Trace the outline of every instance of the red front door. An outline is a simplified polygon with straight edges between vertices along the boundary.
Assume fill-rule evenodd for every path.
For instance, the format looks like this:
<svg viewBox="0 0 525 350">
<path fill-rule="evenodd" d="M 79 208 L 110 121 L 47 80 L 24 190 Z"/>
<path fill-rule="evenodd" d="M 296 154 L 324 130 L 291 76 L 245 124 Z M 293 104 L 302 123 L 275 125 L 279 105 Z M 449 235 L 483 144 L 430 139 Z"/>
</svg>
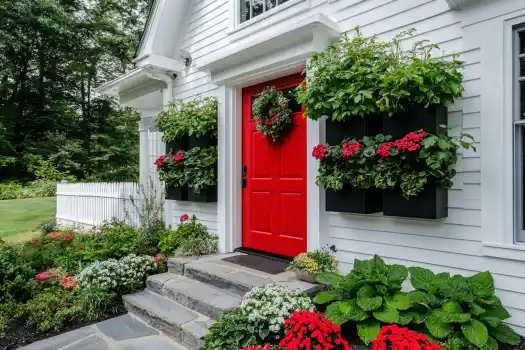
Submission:
<svg viewBox="0 0 525 350">
<path fill-rule="evenodd" d="M 302 115 L 302 107 L 295 102 L 294 90 L 304 78 L 301 74 L 296 74 L 243 89 L 243 164 L 246 168 L 245 185 L 243 189 L 243 246 L 271 253 L 293 257 L 306 250 L 307 213 L 306 197 L 306 122 Z M 256 95 L 267 86 L 282 90 L 289 99 L 293 113 L 293 126 L 282 140 L 274 144 L 270 138 L 264 136 L 256 130 L 251 107 Z"/>
</svg>

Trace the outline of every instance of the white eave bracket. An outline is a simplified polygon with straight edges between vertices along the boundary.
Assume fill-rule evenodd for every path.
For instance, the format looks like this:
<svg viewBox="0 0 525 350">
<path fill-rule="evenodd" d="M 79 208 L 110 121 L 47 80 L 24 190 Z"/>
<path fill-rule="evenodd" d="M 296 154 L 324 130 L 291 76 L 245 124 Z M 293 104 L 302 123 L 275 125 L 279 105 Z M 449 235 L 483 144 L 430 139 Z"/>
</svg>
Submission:
<svg viewBox="0 0 525 350">
<path fill-rule="evenodd" d="M 228 69 L 242 64 L 267 53 L 309 42 L 314 43 L 312 46 L 315 51 L 315 41 L 323 41 L 323 45 L 319 45 L 318 50 L 322 50 L 327 43 L 324 42 L 338 39 L 341 35 L 341 31 L 336 23 L 323 14 L 316 14 L 284 26 L 273 35 L 269 35 L 265 33 L 250 36 L 248 39 L 231 44 L 227 47 L 216 52 L 213 56 L 196 63 L 199 70 L 205 70 L 211 73 Z"/>
</svg>

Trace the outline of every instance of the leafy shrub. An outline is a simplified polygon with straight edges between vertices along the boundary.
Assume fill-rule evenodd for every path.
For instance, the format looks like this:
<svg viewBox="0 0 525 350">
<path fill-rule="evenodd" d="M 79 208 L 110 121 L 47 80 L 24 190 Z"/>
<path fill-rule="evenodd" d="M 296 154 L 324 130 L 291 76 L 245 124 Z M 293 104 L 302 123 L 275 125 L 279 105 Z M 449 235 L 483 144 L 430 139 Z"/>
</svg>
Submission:
<svg viewBox="0 0 525 350">
<path fill-rule="evenodd" d="M 153 257 L 147 256 L 138 256 L 131 254 L 119 260 L 111 259 L 103 261 L 96 261 L 81 271 L 76 279 L 82 288 L 95 288 L 104 291 L 111 291 L 121 295 L 133 292 L 143 287 L 147 276 L 157 271 L 157 266 Z"/>
<path fill-rule="evenodd" d="M 428 340 L 428 338 L 423 334 L 412 331 L 407 328 L 402 328 L 395 325 L 382 326 L 378 337 L 372 343 L 372 350 L 382 350 L 403 349 L 407 348 L 409 349 L 432 350 L 441 350 L 441 346 Z"/>
<path fill-rule="evenodd" d="M 194 135 L 201 136 L 207 134 L 217 135 L 218 111 L 218 100 L 213 97 L 206 97 L 206 98 L 184 101 L 180 100 L 171 102 L 163 111 L 156 116 L 156 124 L 163 133 L 163 137 L 165 141 L 169 141 L 181 138 L 186 135 Z"/>
<path fill-rule="evenodd" d="M 18 300 L 26 300 L 30 298 L 34 289 L 32 281 L 36 272 L 23 258 L 20 254 L 20 250 L 10 246 L 0 243 L 0 304 L 5 300 L 13 299 Z"/>
<path fill-rule="evenodd" d="M 16 181 L 0 183 L 0 200 L 22 199 L 27 198 L 52 197 L 56 195 L 56 182 L 52 181 L 37 180 L 25 185 Z"/>
<path fill-rule="evenodd" d="M 175 231 L 167 231 L 161 236 L 158 248 L 164 253 L 173 253 L 178 256 L 198 256 L 210 254 L 216 252 L 218 248 L 218 236 L 209 233 L 206 226 L 197 222 L 197 218 L 194 214 L 190 220 L 188 214 L 183 214 L 180 219 L 180 223 Z"/>
<path fill-rule="evenodd" d="M 451 276 L 447 273 L 435 274 L 429 270 L 418 267 L 410 267 L 410 279 L 415 291 L 409 292 L 409 297 L 416 306 L 410 311 L 413 316 L 413 322 L 423 325 L 430 334 L 436 338 L 446 341 L 449 348 L 454 349 L 469 347 L 498 349 L 498 343 L 518 345 L 521 338 L 508 326 L 501 322 L 511 316 L 503 306 L 499 298 L 494 295 L 495 289 L 493 277 L 489 272 L 482 272 L 470 277 L 464 277 L 459 275 Z"/>
<path fill-rule="evenodd" d="M 332 253 L 336 249 L 335 248 L 323 248 L 320 250 L 315 250 L 312 252 L 302 253 L 295 257 L 291 263 L 288 269 L 292 271 L 296 270 L 303 271 L 307 271 L 313 274 L 318 274 L 328 272 L 339 272 L 338 267 L 338 262 L 336 258 Z"/>
<path fill-rule="evenodd" d="M 300 310 L 313 310 L 314 307 L 310 298 L 305 294 L 301 292 L 292 290 L 286 287 L 273 284 L 267 284 L 253 289 L 245 295 L 241 303 L 240 308 L 241 312 L 247 317 L 248 324 L 254 327 L 262 342 L 273 339 L 278 339 L 282 336 L 286 319 L 295 311 Z M 261 345 L 261 342 L 256 343 Z"/>
<path fill-rule="evenodd" d="M 367 344 L 376 338 L 379 333 L 381 322 L 388 323 L 397 323 L 403 325 L 409 324 L 413 318 L 413 314 L 406 311 L 412 306 L 412 302 L 406 293 L 401 292 L 402 285 L 408 276 L 408 269 L 401 265 L 388 265 L 377 255 L 372 259 L 362 261 L 355 258 L 354 269 L 345 277 L 332 273 L 321 274 L 317 276 L 318 282 L 332 286 L 332 290 L 318 293 L 314 299 L 315 304 L 329 304 L 326 309 L 326 316 L 334 323 L 341 324 L 351 321 L 356 322 L 359 337 Z"/>
<path fill-rule="evenodd" d="M 342 338 L 339 326 L 334 324 L 322 314 L 309 311 L 296 311 L 285 321 L 286 334 L 279 344 L 289 350 L 296 350 L 308 348 L 313 349 L 320 348 L 324 349 L 345 350 L 350 350 L 352 349 L 346 341 Z"/>
<path fill-rule="evenodd" d="M 58 287 L 50 288 L 44 290 L 26 303 L 22 309 L 28 325 L 36 327 L 40 332 L 57 331 L 67 323 L 77 320 L 83 319 L 83 310 L 81 306 L 75 303 L 75 295 Z"/>
</svg>

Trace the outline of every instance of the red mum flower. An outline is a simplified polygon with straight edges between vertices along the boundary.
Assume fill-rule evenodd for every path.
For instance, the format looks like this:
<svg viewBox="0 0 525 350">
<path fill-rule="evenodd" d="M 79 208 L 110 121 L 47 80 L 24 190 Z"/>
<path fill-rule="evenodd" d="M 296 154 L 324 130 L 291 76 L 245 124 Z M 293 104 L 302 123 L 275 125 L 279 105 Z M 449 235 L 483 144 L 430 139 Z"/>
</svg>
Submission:
<svg viewBox="0 0 525 350">
<path fill-rule="evenodd" d="M 181 216 L 180 219 L 180 223 L 182 223 L 188 220 L 189 219 L 189 215 L 187 214 L 185 214 Z"/>
<path fill-rule="evenodd" d="M 317 144 L 314 148 L 313 147 L 312 156 L 315 158 L 321 161 L 326 158 L 328 145 Z"/>
<path fill-rule="evenodd" d="M 372 350 L 384 350 L 389 349 L 410 350 L 414 349 L 421 350 L 441 350 L 441 346 L 435 343 L 430 342 L 425 335 L 412 331 L 407 328 L 403 328 L 396 325 L 390 325 L 382 327 L 378 336 L 372 343 Z"/>
</svg>

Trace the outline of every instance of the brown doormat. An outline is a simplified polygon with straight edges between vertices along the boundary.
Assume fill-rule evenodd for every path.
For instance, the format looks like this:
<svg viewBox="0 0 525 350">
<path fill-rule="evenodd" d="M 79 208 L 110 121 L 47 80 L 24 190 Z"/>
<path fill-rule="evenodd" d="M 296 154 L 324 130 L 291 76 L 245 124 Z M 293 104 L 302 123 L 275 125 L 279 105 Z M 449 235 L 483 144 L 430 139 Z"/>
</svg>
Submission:
<svg viewBox="0 0 525 350">
<path fill-rule="evenodd" d="M 239 255 L 221 259 L 224 261 L 235 264 L 254 269 L 274 275 L 284 272 L 289 265 L 289 263 L 284 261 L 277 260 L 273 258 L 266 257 L 254 255 Z"/>
</svg>

